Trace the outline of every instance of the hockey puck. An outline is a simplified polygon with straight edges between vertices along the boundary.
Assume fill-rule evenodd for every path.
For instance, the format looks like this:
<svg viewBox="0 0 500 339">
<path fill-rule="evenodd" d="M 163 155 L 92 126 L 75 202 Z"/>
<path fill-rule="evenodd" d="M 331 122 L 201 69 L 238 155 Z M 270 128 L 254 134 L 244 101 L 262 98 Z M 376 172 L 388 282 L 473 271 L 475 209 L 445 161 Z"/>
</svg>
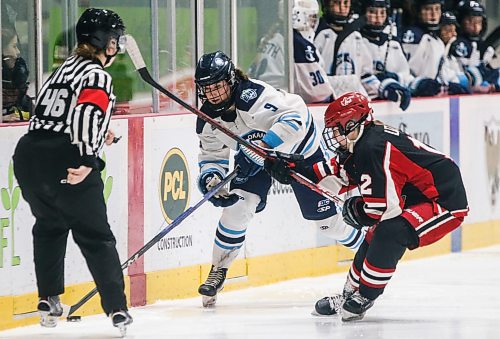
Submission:
<svg viewBox="0 0 500 339">
<path fill-rule="evenodd" d="M 67 319 L 68 322 L 77 322 L 81 321 L 81 316 L 68 316 Z"/>
</svg>

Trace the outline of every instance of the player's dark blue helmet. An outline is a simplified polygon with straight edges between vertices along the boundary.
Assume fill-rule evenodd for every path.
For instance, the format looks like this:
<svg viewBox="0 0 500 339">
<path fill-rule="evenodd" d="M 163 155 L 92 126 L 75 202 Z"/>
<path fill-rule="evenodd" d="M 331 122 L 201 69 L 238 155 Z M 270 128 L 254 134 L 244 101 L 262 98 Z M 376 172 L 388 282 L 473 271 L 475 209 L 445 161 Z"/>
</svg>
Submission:
<svg viewBox="0 0 500 339">
<path fill-rule="evenodd" d="M 221 51 L 217 51 L 212 53 L 204 54 L 198 61 L 195 73 L 195 82 L 199 92 L 199 96 L 202 101 L 211 105 L 211 109 L 215 111 L 224 111 L 231 107 L 234 102 L 234 90 L 237 84 L 235 67 L 231 59 Z M 215 84 L 218 84 L 219 88 L 215 88 Z"/>
<path fill-rule="evenodd" d="M 335 13 L 332 9 L 332 3 L 335 1 L 339 2 L 339 0 L 320 0 L 323 14 L 323 17 L 327 23 L 342 27 L 348 23 L 351 16 L 353 12 L 352 3 L 351 1 L 351 5 L 349 11 L 347 15 L 340 15 L 339 13 Z"/>
<path fill-rule="evenodd" d="M 389 15 L 389 10 L 391 6 L 390 0 L 364 0 L 361 2 L 362 6 L 362 14 L 366 16 L 368 8 L 386 8 L 386 20 L 380 25 L 367 22 L 363 28 L 363 30 L 371 33 L 376 34 L 381 33 L 387 24 Z"/>
<path fill-rule="evenodd" d="M 119 43 L 120 37 L 124 35 L 125 27 L 123 22 L 119 15 L 112 11 L 105 9 L 89 8 L 84 11 L 78 21 L 76 27 L 76 31 L 78 44 L 88 43 L 100 50 L 105 50 L 111 38 L 115 38 Z M 124 48 L 121 45 L 120 48 Z"/>
<path fill-rule="evenodd" d="M 472 40 L 478 40 L 486 33 L 487 29 L 487 19 L 485 9 L 483 5 L 477 1 L 471 0 L 463 0 L 459 2 L 456 10 L 457 16 L 457 20 L 460 25 L 462 29 L 462 33 L 468 37 Z M 474 16 L 482 18 L 482 24 L 480 32 L 476 33 L 470 32 L 465 32 L 463 25 L 464 25 L 463 20 L 467 17 L 474 17 Z"/>
</svg>

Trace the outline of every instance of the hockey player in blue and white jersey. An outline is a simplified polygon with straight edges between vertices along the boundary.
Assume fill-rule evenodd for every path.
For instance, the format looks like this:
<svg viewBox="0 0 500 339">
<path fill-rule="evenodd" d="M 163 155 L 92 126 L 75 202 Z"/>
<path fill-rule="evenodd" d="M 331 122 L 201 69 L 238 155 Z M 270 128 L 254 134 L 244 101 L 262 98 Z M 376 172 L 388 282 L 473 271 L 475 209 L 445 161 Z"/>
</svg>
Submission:
<svg viewBox="0 0 500 339">
<path fill-rule="evenodd" d="M 408 62 L 405 56 L 400 43 L 397 39 L 397 33 L 392 24 L 388 26 L 388 11 L 390 8 L 390 0 L 363 0 L 363 13 L 366 17 L 366 23 L 360 31 L 373 60 L 373 67 L 372 71 L 381 83 L 378 92 L 378 97 L 382 99 L 387 99 L 393 101 L 399 101 L 401 109 L 406 110 L 410 103 L 411 98 L 411 94 L 408 86 L 414 79 L 410 72 Z"/>
<path fill-rule="evenodd" d="M 316 127 L 312 116 L 303 100 L 297 95 L 278 90 L 262 81 L 250 79 L 240 70 L 236 69 L 230 58 L 221 51 L 203 55 L 198 62 L 195 74 L 195 81 L 203 104 L 201 110 L 231 131 L 258 146 L 287 153 L 300 154 L 305 158 L 305 163 L 312 163 L 323 159 L 324 155 L 320 145 L 321 133 Z M 199 164 L 200 172 L 198 183 L 200 191 L 204 194 L 222 180 L 229 168 L 230 149 L 237 151 L 234 160 L 239 169 L 237 177 L 231 182 L 229 190 L 221 190 L 211 201 L 215 206 L 224 207 L 218 224 L 213 248 L 212 267 L 207 279 L 199 288 L 199 292 L 203 297 L 203 305 L 207 307 L 215 304 L 217 294 L 223 287 L 227 270 L 237 255 L 245 239 L 246 228 L 255 214 L 263 210 L 266 206 L 267 194 L 273 180 L 262 167 L 264 161 L 246 148 L 239 148 L 235 141 L 202 120 L 198 118 L 196 129 L 200 142 Z M 292 187 L 304 218 L 315 222 L 321 232 L 336 239 L 342 244 L 352 249 L 357 248 L 364 238 L 363 233 L 339 220 L 335 203 L 295 182 Z"/>
<path fill-rule="evenodd" d="M 411 86 L 413 96 L 433 96 L 438 94 L 447 87 L 448 94 L 459 94 L 468 93 L 468 80 L 464 74 L 451 67 L 445 55 L 445 46 L 443 42 L 439 37 L 439 25 L 443 0 L 415 0 L 415 12 L 417 15 L 417 23 L 403 30 L 402 44 L 409 63 L 412 74 L 416 77 Z"/>
<path fill-rule="evenodd" d="M 324 69 L 324 63 L 321 56 L 317 51 L 314 42 L 315 29 L 318 21 L 319 7 L 317 0 L 294 0 L 294 5 L 292 11 L 292 21 L 294 45 L 294 93 L 300 95 L 306 103 L 332 102 L 335 96 L 333 89 L 328 80 L 327 75 Z"/>
<path fill-rule="evenodd" d="M 499 69 L 491 67 L 490 62 L 493 59 L 495 52 L 492 46 L 488 46 L 482 39 L 487 30 L 487 19 L 484 7 L 478 1 L 468 0 L 463 0 L 459 2 L 457 9 L 457 20 L 460 26 L 460 33 L 458 37 L 451 46 L 450 54 L 457 58 L 465 70 L 470 81 L 473 92 L 492 92 L 500 90 L 499 75 Z"/>
<path fill-rule="evenodd" d="M 352 15 L 351 0 L 321 0 L 323 14 L 319 21 L 314 40 L 314 43 L 324 60 L 326 73 L 332 86 L 338 95 L 351 91 L 357 91 L 366 92 L 373 98 L 378 96 L 378 89 L 380 83 L 372 73 L 372 60 L 360 33 L 356 28 L 360 25 L 358 20 Z M 338 83 L 342 81 L 338 76 L 349 76 L 353 81 L 347 84 L 348 88 L 344 88 Z"/>
</svg>

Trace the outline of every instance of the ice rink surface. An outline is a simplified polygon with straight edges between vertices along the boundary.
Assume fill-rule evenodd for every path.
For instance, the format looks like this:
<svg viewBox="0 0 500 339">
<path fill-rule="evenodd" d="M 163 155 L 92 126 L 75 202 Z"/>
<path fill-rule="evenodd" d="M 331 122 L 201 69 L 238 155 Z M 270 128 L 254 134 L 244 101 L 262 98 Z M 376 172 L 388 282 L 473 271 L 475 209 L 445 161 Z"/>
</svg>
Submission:
<svg viewBox="0 0 500 339">
<path fill-rule="evenodd" d="M 153 305 L 130 309 L 135 322 L 129 327 L 127 338 L 195 338 L 218 339 L 249 338 L 340 338 L 455 339 L 500 339 L 500 246 L 401 263 L 383 295 L 376 302 L 361 322 L 344 323 L 337 317 L 315 317 L 310 314 L 317 299 L 341 290 L 345 279 L 345 274 L 293 280 L 262 287 L 220 294 L 216 308 L 208 309 L 201 308 L 201 298 L 157 302 Z M 108 338 L 119 337 L 119 332 L 103 314 L 84 318 L 78 323 L 60 322 L 57 328 L 50 329 L 33 326 L 0 332 L 0 338 Z"/>
</svg>

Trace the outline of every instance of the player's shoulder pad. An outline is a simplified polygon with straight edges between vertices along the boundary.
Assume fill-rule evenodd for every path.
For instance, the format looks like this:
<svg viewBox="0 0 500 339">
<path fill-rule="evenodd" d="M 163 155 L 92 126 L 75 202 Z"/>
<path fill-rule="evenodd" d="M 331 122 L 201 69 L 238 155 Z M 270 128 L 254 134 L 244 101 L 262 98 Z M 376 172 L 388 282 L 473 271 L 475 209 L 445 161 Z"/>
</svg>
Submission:
<svg viewBox="0 0 500 339">
<path fill-rule="evenodd" d="M 215 112 L 209 108 L 210 104 L 207 102 L 205 102 L 200 109 L 200 111 L 204 113 L 210 117 L 210 118 L 214 119 L 220 116 L 220 112 Z M 201 134 L 206 123 L 207 122 L 199 117 L 198 116 L 196 123 L 196 132 L 197 134 Z"/>
<path fill-rule="evenodd" d="M 401 39 L 402 43 L 409 44 L 419 44 L 424 34 L 424 32 L 420 27 L 416 26 L 409 26 L 411 27 L 404 28 L 403 31 L 402 37 Z"/>
<path fill-rule="evenodd" d="M 468 39 L 462 36 L 460 36 L 451 44 L 449 53 L 454 56 L 457 57 L 462 58 L 466 58 L 470 57 L 471 54 L 473 49 L 472 42 Z"/>
<path fill-rule="evenodd" d="M 315 32 L 315 36 L 317 36 L 321 31 L 329 29 L 331 30 L 330 26 L 327 24 L 326 20 L 322 17 L 320 17 L 318 25 Z"/>
<path fill-rule="evenodd" d="M 319 62 L 319 58 L 316 51 L 316 47 L 311 42 L 306 39 L 297 31 L 293 29 L 294 37 L 294 63 L 310 63 Z"/>
<path fill-rule="evenodd" d="M 246 111 L 248 112 L 263 92 L 265 87 L 251 80 L 242 80 L 239 84 L 235 91 L 235 104 L 237 109 L 241 111 Z"/>
</svg>

